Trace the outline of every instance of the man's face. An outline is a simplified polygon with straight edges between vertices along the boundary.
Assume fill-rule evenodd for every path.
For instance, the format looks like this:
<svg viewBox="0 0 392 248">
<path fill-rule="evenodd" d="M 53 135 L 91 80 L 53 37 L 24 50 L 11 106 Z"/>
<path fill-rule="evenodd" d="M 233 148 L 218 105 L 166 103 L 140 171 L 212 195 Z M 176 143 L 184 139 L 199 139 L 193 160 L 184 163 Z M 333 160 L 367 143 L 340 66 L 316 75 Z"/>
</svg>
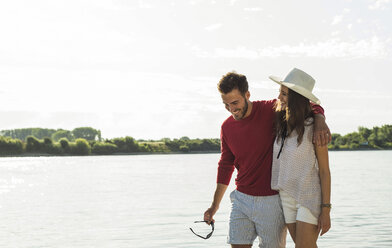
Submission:
<svg viewBox="0 0 392 248">
<path fill-rule="evenodd" d="M 221 94 L 222 99 L 226 109 L 230 112 L 235 120 L 240 120 L 244 118 L 247 112 L 248 108 L 248 100 L 250 96 L 249 90 L 244 96 L 243 96 L 238 89 L 233 89 L 232 91 L 226 94 Z"/>
</svg>

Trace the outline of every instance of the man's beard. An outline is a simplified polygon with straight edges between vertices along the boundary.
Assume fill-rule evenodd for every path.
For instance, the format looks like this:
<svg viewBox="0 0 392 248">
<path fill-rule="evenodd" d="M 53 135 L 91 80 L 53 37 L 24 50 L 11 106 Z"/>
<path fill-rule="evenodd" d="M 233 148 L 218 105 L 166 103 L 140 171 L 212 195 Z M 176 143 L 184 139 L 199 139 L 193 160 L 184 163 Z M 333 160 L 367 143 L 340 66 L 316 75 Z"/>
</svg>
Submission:
<svg viewBox="0 0 392 248">
<path fill-rule="evenodd" d="M 243 119 L 245 116 L 247 112 L 248 108 L 248 103 L 246 99 L 244 97 L 245 102 L 245 106 L 244 106 L 242 111 L 240 112 L 241 116 L 238 118 L 235 117 L 235 115 L 233 115 L 234 119 L 239 120 Z"/>
<path fill-rule="evenodd" d="M 243 119 L 245 116 L 247 112 L 248 108 L 248 103 L 246 99 L 244 97 L 245 101 L 245 104 L 244 109 L 242 115 L 240 119 Z"/>
</svg>

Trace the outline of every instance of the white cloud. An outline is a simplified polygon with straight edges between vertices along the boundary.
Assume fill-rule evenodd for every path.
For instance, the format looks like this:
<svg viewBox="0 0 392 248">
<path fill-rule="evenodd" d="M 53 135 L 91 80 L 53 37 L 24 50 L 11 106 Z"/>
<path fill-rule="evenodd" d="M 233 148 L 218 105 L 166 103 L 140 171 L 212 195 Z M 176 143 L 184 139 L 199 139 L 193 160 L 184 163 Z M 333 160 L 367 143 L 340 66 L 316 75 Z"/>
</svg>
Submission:
<svg viewBox="0 0 392 248">
<path fill-rule="evenodd" d="M 367 7 L 372 10 L 376 10 L 379 9 L 383 10 L 387 8 L 386 7 L 389 3 L 390 2 L 392 1 L 390 0 L 372 0 L 372 4 L 371 4 Z"/>
<path fill-rule="evenodd" d="M 274 81 L 268 80 L 270 81 L 265 80 L 264 81 L 256 82 L 252 83 L 252 88 L 255 89 L 262 89 L 275 90 L 279 88 L 279 85 L 274 83 L 272 82 Z"/>
<path fill-rule="evenodd" d="M 334 17 L 332 22 L 331 25 L 335 25 L 341 22 L 343 18 L 343 16 L 341 15 L 336 16 Z"/>
<path fill-rule="evenodd" d="M 225 58 L 223 57 L 230 58 L 240 58 L 257 59 L 259 56 L 257 51 L 252 50 L 245 47 L 238 47 L 235 49 L 231 50 L 229 49 L 217 48 L 215 51 L 216 56 L 218 57 Z"/>
<path fill-rule="evenodd" d="M 232 49 L 216 48 L 213 53 L 210 53 L 202 50 L 197 46 L 193 46 L 191 49 L 193 52 L 197 57 L 208 58 L 238 58 L 255 59 L 259 58 L 259 54 L 257 51 L 249 49 L 245 47 L 238 47 L 234 49 Z"/>
<path fill-rule="evenodd" d="M 335 89 L 319 88 L 315 88 L 316 93 L 317 92 L 324 93 L 336 96 L 338 94 L 347 98 L 372 99 L 388 99 L 392 100 L 392 96 L 386 92 L 385 92 L 366 90 L 344 89 Z"/>
<path fill-rule="evenodd" d="M 387 41 L 380 41 L 376 36 L 368 40 L 360 40 L 352 42 L 347 42 L 336 39 L 331 39 L 326 41 L 313 44 L 306 44 L 302 43 L 296 46 L 290 46 L 286 45 L 278 47 L 268 48 L 262 49 L 259 53 L 260 56 L 272 57 L 285 56 L 302 56 L 311 57 L 334 58 L 376 58 L 387 57 L 390 52 Z"/>
<path fill-rule="evenodd" d="M 351 23 L 347 25 L 347 27 L 350 31 L 351 30 L 353 25 Z"/>
<path fill-rule="evenodd" d="M 239 0 L 230 0 L 230 6 L 232 6 Z"/>
<path fill-rule="evenodd" d="M 259 12 L 263 10 L 262 8 L 254 7 L 252 8 L 244 8 L 244 11 L 255 12 Z"/>
<path fill-rule="evenodd" d="M 194 55 L 201 58 L 207 58 L 212 56 L 208 53 L 209 52 L 203 50 L 197 45 L 193 45 L 193 46 L 189 44 L 189 48 Z"/>
<path fill-rule="evenodd" d="M 213 24 L 204 28 L 205 30 L 210 31 L 210 32 L 220 28 L 222 25 L 221 23 L 215 23 L 217 24 Z"/>
<path fill-rule="evenodd" d="M 146 9 L 150 9 L 154 7 L 151 3 L 147 3 L 147 2 L 143 0 L 139 0 L 139 2 L 138 0 L 139 8 Z"/>
<path fill-rule="evenodd" d="M 193 5 L 200 4 L 201 1 L 199 0 L 192 0 L 188 2 L 190 3 L 188 4 Z"/>
<path fill-rule="evenodd" d="M 315 43 L 301 43 L 297 45 L 285 45 L 274 47 L 268 47 L 261 49 L 252 49 L 242 46 L 232 49 L 217 48 L 211 53 L 204 51 L 197 47 L 193 47 L 192 49 L 195 55 L 199 57 L 220 58 L 233 58 L 256 59 L 265 57 L 274 58 L 283 56 L 294 57 L 308 57 L 331 58 L 387 58 L 391 53 L 391 40 L 381 40 L 377 37 L 349 42 L 347 41 L 341 41 L 340 39 L 336 38 L 321 42 Z"/>
<path fill-rule="evenodd" d="M 340 31 L 333 31 L 331 34 L 331 36 L 336 36 L 340 34 Z"/>
</svg>

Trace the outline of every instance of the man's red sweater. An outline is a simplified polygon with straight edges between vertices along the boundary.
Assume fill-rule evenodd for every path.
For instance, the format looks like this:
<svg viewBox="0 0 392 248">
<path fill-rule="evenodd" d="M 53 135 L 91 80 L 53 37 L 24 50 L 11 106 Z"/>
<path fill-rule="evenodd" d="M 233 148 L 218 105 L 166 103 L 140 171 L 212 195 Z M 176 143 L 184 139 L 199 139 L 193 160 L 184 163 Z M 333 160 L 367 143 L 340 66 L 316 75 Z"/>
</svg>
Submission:
<svg viewBox="0 0 392 248">
<path fill-rule="evenodd" d="M 249 116 L 241 120 L 236 120 L 231 116 L 224 121 L 221 127 L 221 157 L 218 165 L 217 183 L 228 185 L 235 167 L 238 171 L 236 180 L 237 190 L 248 195 L 259 196 L 267 196 L 279 193 L 271 189 L 271 174 L 273 147 L 273 143 L 275 139 L 274 130 L 274 104 L 276 99 L 267 101 L 256 101 L 252 102 L 252 110 Z M 313 112 L 316 114 L 320 113 L 324 115 L 324 110 L 318 105 L 313 105 Z"/>
</svg>

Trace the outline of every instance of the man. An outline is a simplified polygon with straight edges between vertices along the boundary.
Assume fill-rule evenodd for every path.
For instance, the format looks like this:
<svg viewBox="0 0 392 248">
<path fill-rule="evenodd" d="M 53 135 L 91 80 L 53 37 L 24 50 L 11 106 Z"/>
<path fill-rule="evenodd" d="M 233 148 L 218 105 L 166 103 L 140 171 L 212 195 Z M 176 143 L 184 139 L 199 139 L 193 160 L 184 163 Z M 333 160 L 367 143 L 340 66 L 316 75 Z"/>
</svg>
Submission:
<svg viewBox="0 0 392 248">
<path fill-rule="evenodd" d="M 214 222 L 213 216 L 217 211 L 231 178 L 235 167 L 238 171 L 236 181 L 237 189 L 230 194 L 232 209 L 230 218 L 228 242 L 234 248 L 247 248 L 251 247 L 256 237 L 259 237 L 260 247 L 272 248 L 285 247 L 286 230 L 280 200 L 277 192 L 271 189 L 271 171 L 274 136 L 274 105 L 277 100 L 251 102 L 247 79 L 244 75 L 231 72 L 223 76 L 217 85 L 225 107 L 232 115 L 223 122 L 221 129 L 221 156 L 218 166 L 217 185 L 211 206 L 204 214 L 204 220 L 209 223 Z M 315 115 L 315 128 L 314 141 L 324 144 L 328 142 L 330 135 L 323 116 L 323 109 L 317 105 L 313 105 L 313 111 Z"/>
</svg>

